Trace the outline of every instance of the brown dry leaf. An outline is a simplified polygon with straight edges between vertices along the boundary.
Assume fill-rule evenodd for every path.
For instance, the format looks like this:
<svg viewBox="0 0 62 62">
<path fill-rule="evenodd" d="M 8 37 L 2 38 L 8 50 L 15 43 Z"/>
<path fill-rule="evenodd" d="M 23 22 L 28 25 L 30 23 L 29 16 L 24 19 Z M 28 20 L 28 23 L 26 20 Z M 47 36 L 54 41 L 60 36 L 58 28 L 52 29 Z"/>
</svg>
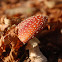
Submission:
<svg viewBox="0 0 62 62">
<path fill-rule="evenodd" d="M 55 1 L 48 1 L 44 0 L 46 1 L 44 2 L 47 7 L 49 8 L 53 8 L 55 5 Z"/>
<path fill-rule="evenodd" d="M 0 24 L 0 30 L 1 32 L 5 30 L 10 24 L 11 26 L 10 20 L 6 18 L 6 16 L 5 15 L 1 17 Z"/>
<path fill-rule="evenodd" d="M 2 24 L 0 24 L 0 31 L 4 31 L 6 27 L 7 29 L 8 25 Z"/>
<path fill-rule="evenodd" d="M 58 62 L 62 62 L 62 58 L 61 60 L 59 57 Z"/>
<path fill-rule="evenodd" d="M 12 15 L 17 14 L 21 14 L 32 15 L 33 13 L 36 9 L 35 8 L 25 7 L 19 7 L 17 8 L 12 9 L 8 9 L 4 12 L 7 14 Z"/>
<path fill-rule="evenodd" d="M 14 49 L 11 49 L 9 56 L 6 57 L 2 60 L 5 62 L 10 62 L 8 61 L 12 62 L 15 62 L 14 58 L 12 54 L 14 51 Z"/>
</svg>

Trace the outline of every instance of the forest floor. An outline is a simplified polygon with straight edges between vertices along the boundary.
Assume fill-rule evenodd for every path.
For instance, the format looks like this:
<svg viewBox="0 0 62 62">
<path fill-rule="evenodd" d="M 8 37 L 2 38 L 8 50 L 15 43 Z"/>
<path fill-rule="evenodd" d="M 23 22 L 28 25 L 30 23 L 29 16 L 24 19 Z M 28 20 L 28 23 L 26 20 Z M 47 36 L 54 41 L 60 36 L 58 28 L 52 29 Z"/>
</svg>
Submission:
<svg viewBox="0 0 62 62">
<path fill-rule="evenodd" d="M 47 59 L 48 61 L 49 62 L 62 62 L 62 1 L 60 0 L 0 0 L 0 39 L 1 37 L 0 42 L 0 62 L 28 62 L 30 61 L 29 56 L 29 51 L 25 49 L 25 48 L 27 44 L 21 47 L 18 43 L 15 45 L 15 49 L 17 50 L 13 51 L 12 46 L 12 44 L 7 45 L 3 45 L 2 41 L 1 40 L 3 36 L 5 36 L 9 29 L 11 30 L 12 27 L 17 26 L 17 24 L 18 24 L 25 19 L 32 16 L 37 15 L 43 15 L 48 16 L 48 22 L 47 27 L 46 27 L 40 32 L 41 33 L 37 35 L 37 37 L 40 41 L 39 47 L 41 51 Z M 10 61 L 9 59 L 10 56 Z"/>
</svg>

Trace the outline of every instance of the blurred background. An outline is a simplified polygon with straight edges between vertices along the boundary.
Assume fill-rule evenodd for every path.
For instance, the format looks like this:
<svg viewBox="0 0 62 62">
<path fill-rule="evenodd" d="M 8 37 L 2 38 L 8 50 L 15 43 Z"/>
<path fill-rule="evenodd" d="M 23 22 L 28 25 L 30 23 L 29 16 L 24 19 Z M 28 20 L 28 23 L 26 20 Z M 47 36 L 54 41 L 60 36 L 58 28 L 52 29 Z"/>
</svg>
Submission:
<svg viewBox="0 0 62 62">
<path fill-rule="evenodd" d="M 54 18 L 55 16 L 55 19 L 56 19 L 61 16 L 62 12 L 61 9 L 62 11 L 62 0 L 0 0 L 0 17 L 3 15 L 7 15 L 12 16 L 10 15 L 20 14 L 26 17 L 38 14 L 46 15 L 50 17 L 48 18 Z M 61 21 L 60 18 L 59 20 Z M 56 21 L 57 20 L 55 20 L 55 21 Z"/>
</svg>

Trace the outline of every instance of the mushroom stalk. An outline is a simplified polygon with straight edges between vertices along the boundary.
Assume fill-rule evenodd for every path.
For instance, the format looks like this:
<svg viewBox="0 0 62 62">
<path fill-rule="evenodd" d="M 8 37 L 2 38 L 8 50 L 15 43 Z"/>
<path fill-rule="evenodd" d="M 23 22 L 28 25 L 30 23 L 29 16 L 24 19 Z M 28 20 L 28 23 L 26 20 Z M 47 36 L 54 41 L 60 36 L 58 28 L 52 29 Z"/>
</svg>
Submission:
<svg viewBox="0 0 62 62">
<path fill-rule="evenodd" d="M 26 49 L 29 49 L 29 57 L 31 59 L 31 62 L 47 62 L 47 58 L 42 53 L 40 50 L 38 44 L 40 42 L 37 38 L 34 37 L 33 39 L 30 40 L 28 43 L 27 47 L 26 47 Z M 30 46 L 29 45 L 30 45 Z M 29 47 L 28 47 L 29 46 Z"/>
</svg>

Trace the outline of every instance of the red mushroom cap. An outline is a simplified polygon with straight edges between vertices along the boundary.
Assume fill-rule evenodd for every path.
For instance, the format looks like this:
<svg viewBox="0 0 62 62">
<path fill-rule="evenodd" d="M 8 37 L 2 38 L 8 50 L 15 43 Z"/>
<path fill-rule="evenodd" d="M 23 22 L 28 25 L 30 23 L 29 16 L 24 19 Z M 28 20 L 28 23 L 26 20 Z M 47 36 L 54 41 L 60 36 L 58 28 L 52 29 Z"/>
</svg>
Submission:
<svg viewBox="0 0 62 62">
<path fill-rule="evenodd" d="M 41 28 L 41 31 L 44 27 L 44 26 L 46 23 L 48 19 L 46 16 L 45 16 L 37 15 L 39 16 L 34 16 L 30 17 L 27 19 L 18 24 L 17 29 L 18 27 L 18 38 L 22 41 L 20 42 L 27 43 L 27 41 L 34 37 L 36 33 L 38 33 Z"/>
</svg>

